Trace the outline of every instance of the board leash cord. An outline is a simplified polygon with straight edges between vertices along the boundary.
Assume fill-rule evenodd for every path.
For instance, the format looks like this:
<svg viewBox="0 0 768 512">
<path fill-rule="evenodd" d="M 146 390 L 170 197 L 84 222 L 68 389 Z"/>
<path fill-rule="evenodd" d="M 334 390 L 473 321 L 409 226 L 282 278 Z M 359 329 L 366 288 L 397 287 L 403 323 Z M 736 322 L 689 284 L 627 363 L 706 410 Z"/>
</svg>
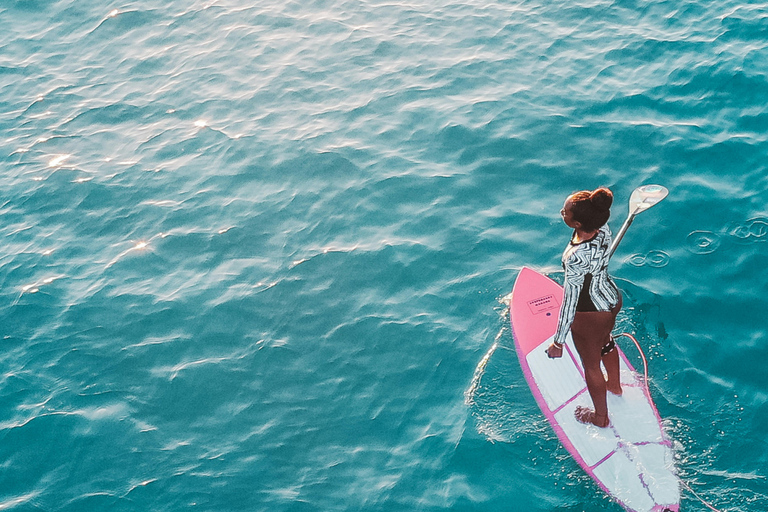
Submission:
<svg viewBox="0 0 768 512">
<path fill-rule="evenodd" d="M 643 383 L 648 394 L 650 397 L 650 391 L 648 381 L 648 375 L 647 360 L 643 350 L 635 337 L 627 333 L 621 333 L 614 336 L 614 338 L 625 336 L 632 340 L 639 352 L 643 362 L 644 370 L 644 374 Z M 701 503 L 714 512 L 722 512 L 706 501 L 700 496 L 687 484 L 681 479 L 680 481 L 684 488 L 691 492 Z"/>
</svg>

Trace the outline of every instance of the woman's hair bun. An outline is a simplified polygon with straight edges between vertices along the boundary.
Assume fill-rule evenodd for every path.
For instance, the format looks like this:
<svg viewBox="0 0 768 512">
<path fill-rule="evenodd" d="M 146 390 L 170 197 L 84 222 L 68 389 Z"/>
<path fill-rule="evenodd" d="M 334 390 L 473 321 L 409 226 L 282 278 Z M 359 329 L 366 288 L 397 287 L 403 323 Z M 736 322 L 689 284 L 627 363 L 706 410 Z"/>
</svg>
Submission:
<svg viewBox="0 0 768 512">
<path fill-rule="evenodd" d="M 608 211 L 612 205 L 613 199 L 613 195 L 609 188 L 601 187 L 593 191 L 592 191 L 589 197 L 590 201 L 596 210 L 601 211 Z"/>
<path fill-rule="evenodd" d="M 573 219 L 582 224 L 583 229 L 590 231 L 596 230 L 602 227 L 608 220 L 610 216 L 610 209 L 613 199 L 613 194 L 607 187 L 601 187 L 593 191 L 581 191 L 573 193 L 569 198 L 571 201 L 571 210 L 573 214 Z"/>
</svg>

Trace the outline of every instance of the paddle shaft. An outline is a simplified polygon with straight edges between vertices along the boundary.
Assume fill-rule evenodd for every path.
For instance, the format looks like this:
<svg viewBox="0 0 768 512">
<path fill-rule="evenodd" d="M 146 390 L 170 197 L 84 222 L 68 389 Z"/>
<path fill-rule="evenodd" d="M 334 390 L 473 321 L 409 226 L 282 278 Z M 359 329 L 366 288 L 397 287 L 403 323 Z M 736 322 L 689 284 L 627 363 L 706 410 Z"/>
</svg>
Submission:
<svg viewBox="0 0 768 512">
<path fill-rule="evenodd" d="M 636 214 L 631 214 L 627 218 L 617 234 L 613 240 L 612 244 L 609 249 L 608 256 L 609 260 L 612 257 L 617 247 L 621 241 L 624 235 L 633 221 Z"/>
</svg>

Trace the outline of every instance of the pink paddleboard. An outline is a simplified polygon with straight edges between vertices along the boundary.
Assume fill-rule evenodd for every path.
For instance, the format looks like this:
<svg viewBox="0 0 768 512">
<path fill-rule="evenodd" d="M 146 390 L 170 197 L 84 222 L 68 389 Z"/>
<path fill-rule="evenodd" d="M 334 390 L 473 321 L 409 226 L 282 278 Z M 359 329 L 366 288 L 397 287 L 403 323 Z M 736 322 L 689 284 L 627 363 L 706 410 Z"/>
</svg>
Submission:
<svg viewBox="0 0 768 512">
<path fill-rule="evenodd" d="M 545 352 L 556 331 L 559 311 L 563 296 L 562 288 L 549 278 L 529 268 L 523 268 L 515 283 L 510 304 L 510 317 L 517 354 L 527 381 L 539 406 L 563 444 L 578 463 L 600 486 L 627 510 L 635 512 L 678 512 L 680 499 L 679 482 L 673 464 L 674 456 L 671 444 L 664 433 L 658 413 L 639 376 L 620 350 L 622 395 L 618 397 L 608 392 L 609 427 L 603 428 L 581 424 L 573 416 L 577 405 L 592 407 L 584 379 L 584 372 L 569 333 L 563 357 L 550 360 Z"/>
</svg>

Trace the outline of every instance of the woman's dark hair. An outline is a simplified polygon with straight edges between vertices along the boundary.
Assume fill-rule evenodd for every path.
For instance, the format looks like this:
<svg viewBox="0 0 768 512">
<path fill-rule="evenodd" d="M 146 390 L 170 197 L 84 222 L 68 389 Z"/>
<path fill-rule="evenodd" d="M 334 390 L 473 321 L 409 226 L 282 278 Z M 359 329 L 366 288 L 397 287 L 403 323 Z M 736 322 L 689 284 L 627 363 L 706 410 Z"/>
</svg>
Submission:
<svg viewBox="0 0 768 512">
<path fill-rule="evenodd" d="M 613 195 L 609 188 L 601 187 L 593 191 L 582 191 L 574 193 L 570 197 L 572 204 L 571 210 L 573 215 L 573 219 L 581 223 L 584 230 L 589 231 L 593 231 L 602 227 L 608 220 L 610 216 L 610 209 L 613 199 Z"/>
</svg>

